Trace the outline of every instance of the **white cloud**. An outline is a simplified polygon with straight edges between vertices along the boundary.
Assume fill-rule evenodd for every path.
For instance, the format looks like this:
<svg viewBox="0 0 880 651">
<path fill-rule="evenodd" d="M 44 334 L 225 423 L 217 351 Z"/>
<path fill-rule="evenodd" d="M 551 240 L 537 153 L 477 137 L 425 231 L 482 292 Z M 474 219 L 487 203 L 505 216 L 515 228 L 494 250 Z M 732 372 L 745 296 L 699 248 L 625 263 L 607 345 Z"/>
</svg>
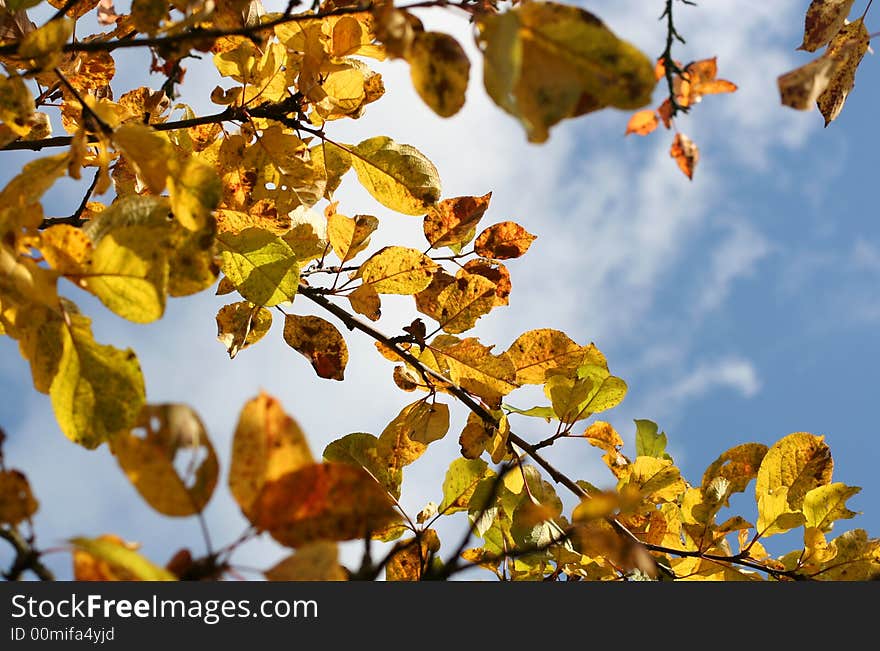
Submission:
<svg viewBox="0 0 880 651">
<path fill-rule="evenodd" d="M 712 252 L 711 265 L 708 274 L 704 279 L 696 305 L 697 314 L 702 315 L 719 307 L 726 300 L 735 280 L 754 275 L 757 263 L 770 253 L 771 248 L 767 240 L 746 222 L 739 222 L 732 226 L 730 235 Z"/>
</svg>

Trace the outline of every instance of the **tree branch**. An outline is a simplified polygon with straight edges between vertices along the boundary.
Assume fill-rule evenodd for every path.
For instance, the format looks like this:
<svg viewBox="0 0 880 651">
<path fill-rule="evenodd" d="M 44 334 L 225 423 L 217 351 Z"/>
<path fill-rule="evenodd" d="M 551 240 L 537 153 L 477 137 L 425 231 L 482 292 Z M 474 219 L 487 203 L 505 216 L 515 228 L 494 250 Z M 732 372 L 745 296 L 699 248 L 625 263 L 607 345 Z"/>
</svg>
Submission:
<svg viewBox="0 0 880 651">
<path fill-rule="evenodd" d="M 10 543 L 16 552 L 16 556 L 10 569 L 1 574 L 6 580 L 13 581 L 20 580 L 21 576 L 25 571 L 30 570 L 39 578 L 44 581 L 54 581 L 55 577 L 52 571 L 45 566 L 40 559 L 40 552 L 33 548 L 17 529 L 0 527 L 0 537 Z"/>
</svg>

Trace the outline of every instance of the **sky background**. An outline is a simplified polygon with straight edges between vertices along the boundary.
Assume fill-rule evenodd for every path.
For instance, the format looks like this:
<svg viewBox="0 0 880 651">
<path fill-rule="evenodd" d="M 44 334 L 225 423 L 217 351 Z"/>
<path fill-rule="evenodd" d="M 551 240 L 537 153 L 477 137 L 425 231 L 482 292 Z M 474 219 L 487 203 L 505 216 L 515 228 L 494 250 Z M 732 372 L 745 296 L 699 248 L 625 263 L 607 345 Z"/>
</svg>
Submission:
<svg viewBox="0 0 880 651">
<path fill-rule="evenodd" d="M 872 127 L 880 95 L 880 68 L 871 53 L 864 59 L 843 114 L 825 130 L 819 111 L 799 112 L 780 105 L 775 78 L 815 56 L 798 51 L 808 1 L 713 0 L 676 8 L 676 21 L 687 42 L 674 50 L 681 62 L 718 56 L 719 77 L 738 83 L 738 93 L 707 98 L 677 124 L 700 146 L 701 159 L 690 182 L 668 155 L 672 132 L 623 137 L 629 114 L 610 109 L 558 125 L 545 145 L 529 145 L 520 126 L 486 98 L 479 60 L 466 19 L 446 11 L 422 11 L 426 27 L 453 33 L 470 52 L 473 64 L 466 106 L 454 118 L 437 118 L 413 92 L 405 62 L 370 63 L 385 79 L 387 94 L 358 121 L 338 121 L 327 128 L 330 136 L 351 143 L 379 134 L 416 146 L 434 162 L 443 180 L 443 197 L 494 193 L 482 225 L 513 219 L 538 236 L 527 255 L 508 264 L 514 285 L 509 304 L 480 319 L 471 334 L 502 352 L 523 331 L 544 327 L 558 328 L 583 345 L 593 342 L 607 355 L 611 372 L 625 379 L 630 389 L 622 405 L 599 416 L 616 427 L 634 455 L 634 418 L 651 418 L 668 434 L 669 450 L 688 481 L 698 485 L 704 469 L 722 452 L 743 442 L 771 443 L 794 431 L 825 435 L 835 460 L 834 479 L 863 489 L 848 505 L 863 514 L 838 524 L 831 536 L 857 526 L 880 536 L 880 446 L 874 421 L 880 353 L 880 229 L 873 190 L 878 138 Z M 205 514 L 215 547 L 231 541 L 246 527 L 225 485 L 232 437 L 240 408 L 263 389 L 276 397 L 305 430 L 316 457 L 330 441 L 353 431 L 376 434 L 418 395 L 401 393 L 391 382 L 392 364 L 377 354 L 370 341 L 343 330 L 351 353 L 344 383 L 319 380 L 305 360 L 284 344 L 278 319 L 264 340 L 231 360 L 216 338 L 215 311 L 228 301 L 209 290 L 194 297 L 170 300 L 163 320 L 147 325 L 128 324 L 67 283 L 65 290 L 92 319 L 97 341 L 136 349 L 145 375 L 148 402 L 185 402 L 199 411 L 221 459 L 223 475 Z M 181 546 L 204 551 L 197 519 L 162 517 L 141 501 L 105 447 L 89 452 L 66 440 L 55 422 L 49 398 L 33 389 L 27 364 L 9 338 L 0 338 L 0 425 L 7 431 L 6 464 L 26 471 L 41 505 L 34 522 L 41 547 L 59 547 L 67 537 L 111 532 L 143 544 L 143 553 L 162 565 Z M 583 5 L 653 58 L 665 47 L 661 0 L 597 0 Z M 402 503 L 412 515 L 440 497 L 445 467 L 458 455 L 458 436 L 467 412 L 455 405 L 449 434 L 405 471 Z M 371 250 L 393 243 L 423 247 L 420 218 L 393 214 L 370 198 L 351 175 L 337 193 L 341 213 L 372 213 L 382 221 Z M 562 440 L 546 456 L 571 476 L 604 486 L 613 482 L 597 451 L 581 441 Z M 191 64 L 181 99 L 202 113 L 216 110 L 206 98 L 218 80 L 206 62 Z M 286 553 L 266 537 L 243 548 L 234 558 L 243 568 L 266 569 Z M 394 335 L 417 315 L 410 299 L 383 297 L 382 330 Z M 143 59 L 129 53 L 117 59 L 120 88 L 162 84 L 162 78 L 145 76 Z M 81 187 L 64 180 L 45 197 L 47 215 L 69 215 L 81 199 Z M 455 549 L 464 519 L 455 515 L 441 526 L 442 553 Z M 45 558 L 61 579 L 71 577 L 70 554 L 59 552 Z M 514 429 L 531 441 L 547 435 L 539 420 L 524 420 Z M 29 155 L 3 153 L 2 181 L 10 178 Z M 769 550 L 790 551 L 800 541 L 780 536 L 767 540 Z M 342 545 L 342 561 L 356 564 L 361 547 Z M 752 516 L 753 482 L 740 504 Z M 534 395 L 527 393 L 511 403 L 530 408 Z M 292 312 L 310 313 L 308 301 L 294 301 Z M 661 83 L 655 93 L 655 107 L 667 94 Z M 0 564 L 9 564 L 8 548 L 0 546 Z M 880 25 L 868 15 L 869 32 Z"/>
</svg>

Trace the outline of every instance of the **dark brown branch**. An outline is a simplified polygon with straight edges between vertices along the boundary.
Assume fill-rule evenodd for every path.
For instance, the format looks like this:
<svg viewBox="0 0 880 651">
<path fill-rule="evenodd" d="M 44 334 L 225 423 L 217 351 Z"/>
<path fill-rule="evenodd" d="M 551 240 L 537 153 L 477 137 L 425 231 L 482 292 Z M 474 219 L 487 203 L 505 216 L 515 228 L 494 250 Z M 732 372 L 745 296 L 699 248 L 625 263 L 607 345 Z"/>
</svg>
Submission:
<svg viewBox="0 0 880 651">
<path fill-rule="evenodd" d="M 16 555 L 12 565 L 9 570 L 2 573 L 3 578 L 10 581 L 19 581 L 23 573 L 29 570 L 35 574 L 38 578 L 44 581 L 54 581 L 55 577 L 52 571 L 45 566 L 40 559 L 40 552 L 33 548 L 31 544 L 25 539 L 17 529 L 0 527 L 0 537 L 10 543 L 15 551 Z"/>
<path fill-rule="evenodd" d="M 689 107 L 680 105 L 677 100 L 674 79 L 675 75 L 680 75 L 684 72 L 676 62 L 672 54 L 672 48 L 676 41 L 684 44 L 685 40 L 676 29 L 673 17 L 673 5 L 676 0 L 666 0 L 664 12 L 660 15 L 660 19 L 666 19 L 666 43 L 665 48 L 660 58 L 664 66 L 664 75 L 669 90 L 670 112 L 670 119 L 679 113 L 685 113 L 689 111 Z M 684 4 L 695 6 L 696 3 L 689 0 L 679 0 Z"/>
</svg>

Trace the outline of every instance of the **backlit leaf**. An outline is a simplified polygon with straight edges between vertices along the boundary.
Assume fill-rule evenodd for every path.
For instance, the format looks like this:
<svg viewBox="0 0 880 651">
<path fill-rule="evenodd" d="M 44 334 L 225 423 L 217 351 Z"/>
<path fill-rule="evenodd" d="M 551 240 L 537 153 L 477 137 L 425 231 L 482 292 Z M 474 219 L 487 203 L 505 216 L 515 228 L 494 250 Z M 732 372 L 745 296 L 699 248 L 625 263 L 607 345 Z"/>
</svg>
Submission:
<svg viewBox="0 0 880 651">
<path fill-rule="evenodd" d="M 188 406 L 180 404 L 146 405 L 132 430 L 115 435 L 110 443 L 110 448 L 120 466 L 143 499 L 158 512 L 168 516 L 188 516 L 201 512 L 212 496 L 219 474 L 219 461 L 204 426 L 197 413 Z"/>
<path fill-rule="evenodd" d="M 658 432 L 658 425 L 650 420 L 635 419 L 636 428 L 636 456 L 649 456 L 664 459 L 673 460 L 666 452 L 667 438 L 665 432 Z"/>
<path fill-rule="evenodd" d="M 268 307 L 293 300 L 299 285 L 299 265 L 296 257 L 288 244 L 278 236 L 258 228 L 248 228 L 236 234 L 226 233 L 218 233 L 216 240 L 222 257 L 222 271 L 236 287 L 243 297 L 255 304 Z"/>
<path fill-rule="evenodd" d="M 797 49 L 812 52 L 817 50 L 830 42 L 843 26 L 855 1 L 853 0 L 812 0 L 805 17 L 804 34 L 802 43 Z"/>
<path fill-rule="evenodd" d="M 628 122 L 625 135 L 634 134 L 643 136 L 651 133 L 658 127 L 660 122 L 657 112 L 653 109 L 645 109 L 634 113 Z"/>
<path fill-rule="evenodd" d="M 261 340 L 269 330 L 272 322 L 272 314 L 268 309 L 253 304 L 247 301 L 242 301 L 221 307 L 216 316 L 218 332 L 217 338 L 226 348 L 231 360 L 235 357 L 237 353 Z"/>
<path fill-rule="evenodd" d="M 424 529 L 419 536 L 398 542 L 393 550 L 385 568 L 387 581 L 420 581 L 429 568 L 434 553 L 439 551 L 441 543 L 434 529 Z"/>
<path fill-rule="evenodd" d="M 539 329 L 526 332 L 517 338 L 506 352 L 513 363 L 516 371 L 516 382 L 522 384 L 544 384 L 546 371 L 560 369 L 574 369 L 580 364 L 584 356 L 584 349 L 561 331 L 550 329 Z"/>
<path fill-rule="evenodd" d="M 345 581 L 348 577 L 347 571 L 338 563 L 338 545 L 331 542 L 315 542 L 301 547 L 293 554 L 284 558 L 263 573 L 268 581 Z"/>
<path fill-rule="evenodd" d="M 265 484 L 254 506 L 254 514 L 251 518 L 252 523 L 260 529 L 265 530 L 279 543 L 294 548 L 320 540 L 335 541 L 360 539 L 400 518 L 385 490 L 363 469 L 343 463 L 315 463 L 284 475 Z"/>
<path fill-rule="evenodd" d="M 222 186 L 220 178 L 212 168 L 195 157 L 189 157 L 182 163 L 174 163 L 170 168 L 171 174 L 168 178 L 168 186 L 172 213 L 185 228 L 193 231 L 199 231 L 207 225 L 212 212 L 218 205 L 222 196 Z"/>
<path fill-rule="evenodd" d="M 76 537 L 69 540 L 73 548 L 76 580 L 84 581 L 93 580 L 175 581 L 176 577 L 169 571 L 154 564 L 116 536 L 102 536 L 94 539 Z M 85 553 L 86 557 L 78 556 Z M 102 564 L 104 569 L 99 569 Z"/>
<path fill-rule="evenodd" d="M 363 284 L 372 286 L 373 290 L 380 294 L 414 294 L 426 288 L 430 283 L 433 275 L 438 266 L 434 261 L 415 249 L 398 246 L 388 246 L 379 251 L 362 264 L 359 271 Z"/>
<path fill-rule="evenodd" d="M 800 511 L 804 497 L 811 489 L 831 483 L 833 463 L 829 447 L 824 442 L 824 437 L 802 432 L 796 432 L 788 435 L 776 442 L 768 451 L 762 461 L 758 471 L 756 483 L 756 497 L 759 501 L 762 495 L 776 495 L 779 488 L 787 488 L 788 505 L 794 510 Z"/>
<path fill-rule="evenodd" d="M 805 516 L 799 509 L 790 507 L 789 486 L 778 486 L 771 491 L 759 493 L 757 500 L 758 518 L 756 525 L 757 531 L 764 537 L 785 532 L 805 524 Z"/>
<path fill-rule="evenodd" d="M 365 249 L 369 244 L 371 234 L 375 231 L 379 223 L 375 217 L 368 215 L 356 215 L 353 219 L 334 212 L 328 214 L 327 225 L 327 235 L 335 253 L 343 264 L 354 258 L 357 254 Z"/>
<path fill-rule="evenodd" d="M 581 8 L 552 2 L 524 3 L 500 14 L 485 14 L 478 19 L 479 43 L 484 55 L 484 84 L 489 95 L 500 107 L 517 118 L 526 129 L 529 141 L 538 143 L 547 141 L 549 128 L 566 118 L 575 117 L 610 106 L 628 110 L 638 109 L 649 103 L 656 82 L 653 62 L 631 44 L 618 38 L 597 17 Z"/>
<path fill-rule="evenodd" d="M 476 226 L 488 208 L 492 193 L 490 192 L 480 197 L 470 196 L 464 196 L 446 199 L 429 208 L 423 220 L 423 228 L 426 238 L 433 248 L 463 244 L 473 238 Z"/>
<path fill-rule="evenodd" d="M 438 201 L 441 195 L 440 177 L 433 164 L 420 152 L 410 145 L 397 143 L 385 136 L 378 136 L 363 141 L 351 150 L 351 161 L 360 182 L 375 199 L 385 207 L 407 215 L 423 215 L 427 209 Z"/>
<path fill-rule="evenodd" d="M 354 311 L 365 316 L 370 320 L 375 321 L 379 319 L 381 315 L 381 302 L 378 294 L 372 285 L 360 285 L 347 296 Z"/>
<path fill-rule="evenodd" d="M 265 393 L 261 393 L 256 397 L 249 400 L 241 410 L 233 438 L 228 482 L 230 491 L 244 513 L 248 515 L 264 484 L 313 462 L 313 458 L 305 436 L 296 421 L 285 412 L 278 400 Z"/>
<path fill-rule="evenodd" d="M 120 350 L 111 346 L 97 344 L 92 336 L 90 319 L 73 311 L 68 311 L 69 327 L 60 330 L 61 354 L 56 375 L 52 381 L 49 391 L 56 418 L 61 429 L 68 438 L 87 448 L 95 448 L 118 432 L 130 428 L 137 418 L 145 401 L 144 379 L 136 356 L 132 350 Z"/>
<path fill-rule="evenodd" d="M 479 318 L 489 313 L 494 306 L 496 301 L 495 284 L 480 275 L 464 273 L 463 275 L 454 279 L 439 292 L 435 300 L 436 310 L 430 313 L 423 310 L 419 310 L 435 319 L 439 324 L 443 331 L 452 334 L 462 333 L 473 328 Z"/>
<path fill-rule="evenodd" d="M 26 476 L 18 470 L 11 469 L 7 470 L 0 470 L 0 523 L 14 526 L 34 515 L 38 511 L 39 504 L 32 492 Z"/>
<path fill-rule="evenodd" d="M 491 473 L 486 462 L 478 458 L 471 459 L 459 458 L 452 461 L 446 473 L 442 486 L 443 498 L 439 507 L 439 512 L 446 515 L 468 509 L 470 500 L 478 483 Z"/>
<path fill-rule="evenodd" d="M 445 33 L 429 31 L 421 31 L 416 33 L 406 55 L 414 88 L 426 104 L 441 117 L 450 117 L 459 111 L 464 105 L 470 70 L 470 61 L 460 44 L 451 36 Z"/>
<path fill-rule="evenodd" d="M 728 494 L 743 492 L 750 481 L 757 476 L 758 470 L 768 450 L 767 446 L 757 443 L 747 443 L 732 448 L 721 455 L 708 467 L 704 473 L 701 484 L 704 493 L 713 481 L 721 477 L 729 483 Z"/>
<path fill-rule="evenodd" d="M 839 482 L 817 487 L 811 490 L 804 496 L 803 511 L 806 518 L 805 526 L 815 527 L 824 532 L 830 531 L 835 521 L 843 519 L 849 519 L 854 517 L 858 514 L 846 508 L 846 500 L 862 491 L 860 487 L 851 487 Z"/>
<path fill-rule="evenodd" d="M 694 170 L 699 160 L 699 150 L 697 146 L 689 137 L 682 133 L 677 133 L 670 149 L 670 155 L 676 162 L 679 168 L 689 179 L 693 179 Z"/>
<path fill-rule="evenodd" d="M 477 238 L 475 242 L 475 251 L 480 256 L 496 260 L 502 260 L 520 257 L 526 252 L 536 237 L 517 223 L 510 221 L 506 221 L 491 226 L 484 230 Z"/>
<path fill-rule="evenodd" d="M 449 411 L 447 405 L 440 403 L 431 403 L 426 400 L 420 400 L 406 406 L 385 428 L 379 437 L 378 452 L 390 467 L 403 467 L 412 463 L 424 453 L 430 443 L 444 437 L 449 427 Z"/>
<path fill-rule="evenodd" d="M 344 377 L 344 371 L 348 361 L 348 350 L 344 339 L 335 326 L 320 317 L 309 315 L 304 316 L 289 314 L 285 316 L 283 336 L 286 343 L 309 360 L 319 377 L 342 381 Z"/>
<path fill-rule="evenodd" d="M 384 445 L 380 450 L 379 438 L 367 433 L 353 433 L 342 437 L 328 444 L 323 452 L 323 459 L 329 462 L 347 463 L 364 469 L 391 495 L 397 500 L 400 496 L 400 492 L 402 481 L 402 468 L 389 463 L 387 456 L 388 450 Z"/>
<path fill-rule="evenodd" d="M 835 65 L 831 77 L 825 90 L 818 96 L 817 103 L 818 107 L 825 120 L 826 127 L 838 117 L 849 94 L 854 87 L 856 71 L 870 45 L 870 35 L 862 17 L 860 19 L 843 27 L 840 31 L 832 40 L 824 56 L 835 59 Z"/>
</svg>

